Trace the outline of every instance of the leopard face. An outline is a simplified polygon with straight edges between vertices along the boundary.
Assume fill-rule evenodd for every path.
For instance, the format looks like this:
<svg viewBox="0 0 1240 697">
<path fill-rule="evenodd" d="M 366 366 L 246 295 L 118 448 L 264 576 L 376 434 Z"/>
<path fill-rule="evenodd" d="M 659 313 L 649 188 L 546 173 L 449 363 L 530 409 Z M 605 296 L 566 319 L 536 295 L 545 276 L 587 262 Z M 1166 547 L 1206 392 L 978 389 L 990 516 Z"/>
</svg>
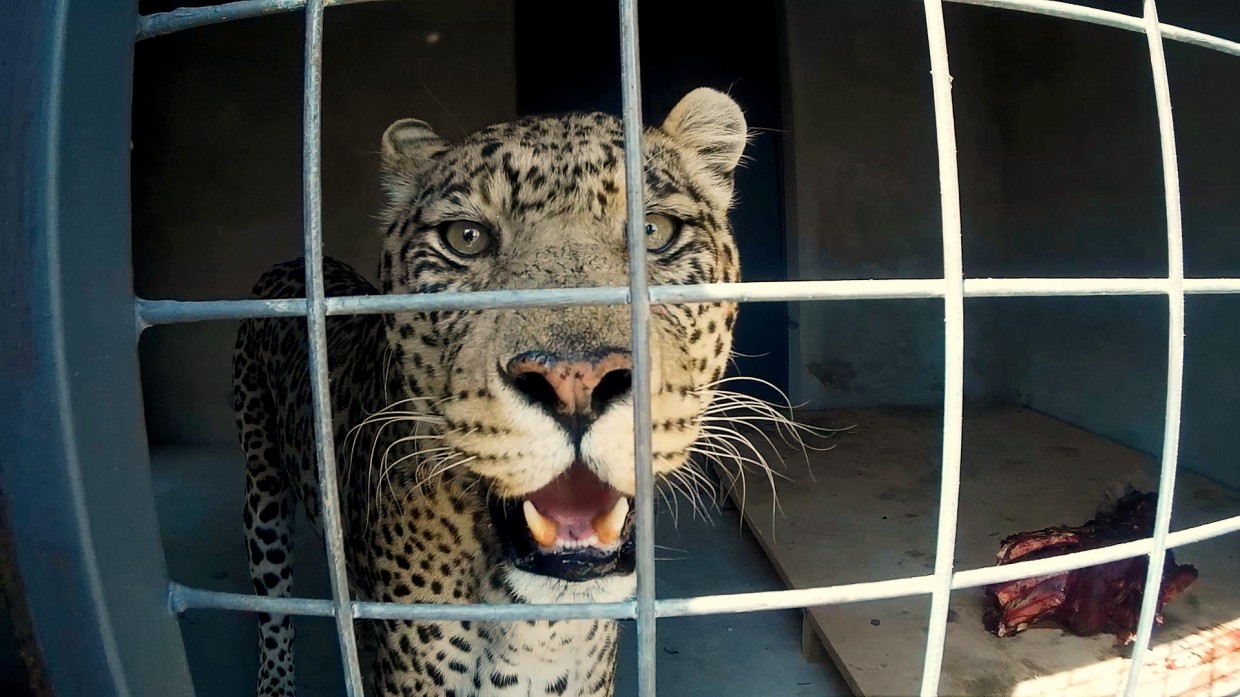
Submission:
<svg viewBox="0 0 1240 697">
<path fill-rule="evenodd" d="M 621 305 L 396 313 L 386 317 L 388 338 L 409 396 L 436 419 L 441 456 L 430 474 L 475 477 L 485 482 L 495 526 L 517 568 L 574 581 L 632 569 L 630 498 L 635 489 L 629 307 Z M 420 121 L 400 120 L 385 132 L 382 153 L 388 206 L 381 272 L 382 292 L 396 294 L 628 285 L 623 124 L 602 113 L 523 119 L 488 128 L 451 143 Z M 733 175 L 746 142 L 746 125 L 739 107 L 723 93 L 703 88 L 689 93 L 659 126 L 646 129 L 644 139 L 646 224 L 649 284 L 731 283 L 740 279 L 737 252 L 726 217 L 733 197 Z M 721 377 L 730 350 L 736 307 L 726 303 L 654 306 L 651 319 L 653 450 L 657 476 L 684 466 L 700 433 L 711 385 Z"/>
</svg>

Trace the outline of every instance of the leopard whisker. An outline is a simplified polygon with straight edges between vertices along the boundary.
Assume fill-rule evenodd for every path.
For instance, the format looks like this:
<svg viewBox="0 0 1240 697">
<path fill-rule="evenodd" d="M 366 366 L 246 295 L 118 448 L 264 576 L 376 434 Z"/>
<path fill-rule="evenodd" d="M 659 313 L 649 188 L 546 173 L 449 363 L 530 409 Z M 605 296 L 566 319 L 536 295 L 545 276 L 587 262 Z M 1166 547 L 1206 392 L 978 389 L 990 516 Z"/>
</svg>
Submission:
<svg viewBox="0 0 1240 697">
<path fill-rule="evenodd" d="M 705 425 L 702 430 L 707 439 L 714 439 L 718 442 L 729 442 L 738 447 L 746 447 L 753 455 L 760 472 L 766 475 L 772 494 L 772 526 L 777 511 L 782 512 L 782 508 L 779 503 L 775 477 L 791 481 L 788 477 L 772 469 L 759 449 L 748 439 L 734 430 L 716 426 Z M 738 465 L 743 472 L 743 468 L 738 460 Z M 742 514 L 744 509 L 744 499 L 742 505 Z"/>
</svg>

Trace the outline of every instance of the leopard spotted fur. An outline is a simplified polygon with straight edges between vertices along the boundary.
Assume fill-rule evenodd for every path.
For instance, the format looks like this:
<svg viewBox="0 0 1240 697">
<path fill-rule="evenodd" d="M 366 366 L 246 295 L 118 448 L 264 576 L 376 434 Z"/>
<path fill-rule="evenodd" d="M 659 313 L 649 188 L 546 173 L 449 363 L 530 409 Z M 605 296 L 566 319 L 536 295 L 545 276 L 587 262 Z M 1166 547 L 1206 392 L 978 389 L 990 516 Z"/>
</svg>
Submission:
<svg viewBox="0 0 1240 697">
<path fill-rule="evenodd" d="M 634 590 L 632 570 L 623 563 L 593 567 L 593 559 L 623 559 L 620 552 L 566 549 L 561 538 L 538 548 L 521 534 L 503 533 L 537 557 L 539 568 L 516 562 L 500 531 L 511 527 L 502 507 L 556 487 L 572 470 L 615 498 L 632 497 L 635 483 L 628 371 L 615 369 L 604 400 L 595 384 L 555 366 L 591 371 L 602 361 L 623 367 L 631 344 L 628 307 L 506 308 L 330 317 L 327 319 L 334 446 L 338 465 L 349 583 L 355 598 L 406 603 L 600 602 L 629 598 Z M 382 174 L 388 202 L 377 289 L 343 263 L 325 259 L 324 272 L 328 295 L 426 294 L 446 291 L 623 286 L 627 281 L 622 123 L 601 113 L 523 119 L 486 128 L 453 143 L 437 136 L 423 121 L 399 120 L 382 137 Z M 617 623 L 590 620 L 501 623 L 372 621 L 375 660 L 369 673 L 374 693 L 386 696 L 612 695 L 617 647 Z M 234 358 L 234 400 L 239 437 L 247 459 L 244 515 L 251 569 L 256 594 L 283 597 L 293 592 L 291 532 L 298 505 L 317 529 L 321 520 L 304 318 L 248 319 L 241 324 Z M 660 125 L 644 132 L 646 209 L 671 234 L 648 254 L 650 284 L 739 281 L 739 259 L 726 216 L 733 198 L 733 175 L 747 138 L 739 107 L 727 95 L 705 88 L 689 93 Z M 686 465 L 723 372 L 737 312 L 733 303 L 662 304 L 651 311 L 654 472 L 664 479 Z M 290 616 L 261 615 L 258 695 L 293 695 L 293 628 Z M 304 270 L 301 261 L 282 263 L 263 276 L 252 296 L 258 298 L 304 297 Z M 478 254 L 463 255 L 444 231 L 467 229 L 474 245 L 483 233 L 488 247 Z M 571 557 L 585 576 L 541 572 Z M 516 382 L 514 364 L 534 366 L 536 387 Z M 627 539 L 632 531 L 631 512 L 619 533 Z M 574 406 L 566 393 L 586 395 Z"/>
</svg>

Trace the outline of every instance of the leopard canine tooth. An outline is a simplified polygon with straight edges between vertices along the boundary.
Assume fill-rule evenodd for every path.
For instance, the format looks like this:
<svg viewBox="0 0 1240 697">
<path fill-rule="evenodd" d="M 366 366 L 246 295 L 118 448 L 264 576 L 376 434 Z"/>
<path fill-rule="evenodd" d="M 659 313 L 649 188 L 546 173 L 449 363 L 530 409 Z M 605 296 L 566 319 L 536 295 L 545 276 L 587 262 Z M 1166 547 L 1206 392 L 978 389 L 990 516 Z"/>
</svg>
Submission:
<svg viewBox="0 0 1240 697">
<path fill-rule="evenodd" d="M 523 510 L 527 525 L 534 539 L 540 546 L 551 547 L 555 545 L 558 533 L 558 526 L 556 522 L 541 515 L 531 501 L 525 500 L 523 504 Z"/>
<path fill-rule="evenodd" d="M 609 545 L 613 543 L 620 537 L 629 509 L 629 503 L 626 497 L 620 497 L 612 510 L 599 516 L 592 521 L 592 526 L 600 544 Z"/>
</svg>

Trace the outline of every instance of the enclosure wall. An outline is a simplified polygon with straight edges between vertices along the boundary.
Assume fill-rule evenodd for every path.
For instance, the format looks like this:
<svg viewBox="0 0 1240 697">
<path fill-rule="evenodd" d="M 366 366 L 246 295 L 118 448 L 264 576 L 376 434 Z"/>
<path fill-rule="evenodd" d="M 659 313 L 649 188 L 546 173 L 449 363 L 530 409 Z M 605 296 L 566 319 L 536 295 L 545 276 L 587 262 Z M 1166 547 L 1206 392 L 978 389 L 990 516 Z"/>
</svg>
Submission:
<svg viewBox="0 0 1240 697">
<path fill-rule="evenodd" d="M 138 295 L 153 298 L 204 299 L 246 297 L 257 278 L 272 265 L 301 255 L 301 115 L 304 18 L 300 13 L 282 13 L 144 40 L 136 45 L 134 116 L 134 276 Z M 516 115 L 513 6 L 502 0 L 469 0 L 426 3 L 377 2 L 330 9 L 324 39 L 335 47 L 324 59 L 323 173 L 325 254 L 345 261 L 374 282 L 380 242 L 378 162 L 379 137 L 394 120 L 407 117 L 423 118 L 448 138 Z M 231 354 L 237 323 L 224 321 L 152 328 L 141 341 L 143 384 L 152 443 L 235 443 L 231 396 Z M 163 0 L 141 4 L 146 14 L 180 4 Z"/>
<path fill-rule="evenodd" d="M 1038 16 L 951 5 L 944 8 L 953 52 L 966 277 L 1159 277 L 1167 273 L 1161 166 L 1145 40 L 1139 34 Z M 790 168 L 791 267 L 796 278 L 930 277 L 939 268 L 937 183 L 925 45 L 917 7 L 787 0 L 794 164 Z M 1166 361 L 1166 300 L 1158 297 L 973 299 L 967 304 L 966 397 L 977 400 L 1015 401 L 1154 455 L 1162 448 Z M 790 343 L 790 381 L 795 399 L 822 408 L 884 404 L 935 405 L 941 400 L 942 320 L 937 302 L 911 301 L 799 304 Z M 1186 276 L 1229 276 L 1240 272 L 1240 144 L 1233 122 L 1240 109 L 1240 65 L 1229 56 L 1172 42 L 1167 49 L 1183 184 Z M 1240 485 L 1240 436 L 1231 425 L 1240 421 L 1240 373 L 1233 366 L 1240 343 L 1239 303 L 1232 297 L 1189 298 L 1183 451 L 1184 466 L 1231 486 Z M 1169 3 L 1162 20 L 1236 37 L 1240 30 L 1231 2 Z M 1131 13 L 1127 3 L 1110 8 Z"/>
</svg>

